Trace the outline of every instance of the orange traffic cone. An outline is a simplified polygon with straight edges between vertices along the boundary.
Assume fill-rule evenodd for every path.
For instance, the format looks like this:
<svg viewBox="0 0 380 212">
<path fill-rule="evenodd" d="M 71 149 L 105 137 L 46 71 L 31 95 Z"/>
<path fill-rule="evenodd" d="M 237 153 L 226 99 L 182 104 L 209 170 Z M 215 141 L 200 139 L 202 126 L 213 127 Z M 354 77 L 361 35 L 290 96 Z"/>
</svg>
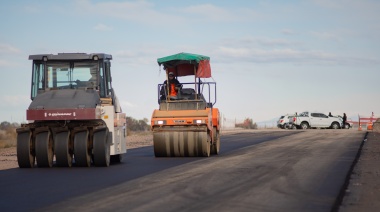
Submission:
<svg viewBox="0 0 380 212">
<path fill-rule="evenodd" d="M 358 131 L 362 131 L 362 127 L 360 123 L 359 126 Z"/>
<path fill-rule="evenodd" d="M 373 123 L 371 122 L 370 121 L 367 125 L 367 130 L 372 130 L 373 128 Z"/>
</svg>

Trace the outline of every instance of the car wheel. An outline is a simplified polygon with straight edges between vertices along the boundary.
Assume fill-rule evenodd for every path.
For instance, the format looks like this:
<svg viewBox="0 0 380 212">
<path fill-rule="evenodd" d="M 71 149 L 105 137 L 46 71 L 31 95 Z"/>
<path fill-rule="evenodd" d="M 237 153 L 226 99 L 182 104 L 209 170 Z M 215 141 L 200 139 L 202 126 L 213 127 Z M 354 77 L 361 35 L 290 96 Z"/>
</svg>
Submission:
<svg viewBox="0 0 380 212">
<path fill-rule="evenodd" d="M 305 123 L 301 123 L 300 127 L 301 125 L 301 129 L 305 129 L 304 130 L 309 128 L 309 125 L 308 124 L 304 122 Z"/>
<path fill-rule="evenodd" d="M 334 129 L 339 129 L 339 124 L 335 122 L 333 124 L 332 122 L 331 128 Z"/>
</svg>

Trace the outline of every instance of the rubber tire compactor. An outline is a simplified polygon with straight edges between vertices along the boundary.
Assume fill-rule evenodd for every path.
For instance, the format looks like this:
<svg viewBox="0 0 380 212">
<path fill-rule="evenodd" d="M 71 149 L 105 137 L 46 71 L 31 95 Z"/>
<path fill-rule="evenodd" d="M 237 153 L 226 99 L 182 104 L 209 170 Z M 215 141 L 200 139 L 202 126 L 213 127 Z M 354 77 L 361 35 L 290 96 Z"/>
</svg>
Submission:
<svg viewBox="0 0 380 212">
<path fill-rule="evenodd" d="M 17 157 L 19 168 L 26 168 L 34 167 L 36 162 L 38 167 L 50 167 L 54 166 L 65 167 L 77 166 L 88 167 L 92 165 L 99 166 L 109 166 L 111 161 L 118 162 L 122 161 L 122 154 L 126 153 L 126 115 L 122 111 L 112 85 L 110 55 L 102 53 L 87 54 L 83 53 L 60 53 L 55 55 L 51 54 L 30 55 L 29 59 L 33 61 L 33 65 L 31 85 L 31 102 L 26 112 L 27 124 L 23 124 L 17 130 Z"/>
</svg>

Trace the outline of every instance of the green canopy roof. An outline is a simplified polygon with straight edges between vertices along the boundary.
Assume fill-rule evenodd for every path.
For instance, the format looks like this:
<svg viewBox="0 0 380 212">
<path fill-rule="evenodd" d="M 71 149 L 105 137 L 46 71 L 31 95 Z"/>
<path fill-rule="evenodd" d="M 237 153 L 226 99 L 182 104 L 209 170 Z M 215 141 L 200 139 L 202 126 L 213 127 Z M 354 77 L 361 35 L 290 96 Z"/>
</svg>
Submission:
<svg viewBox="0 0 380 212">
<path fill-rule="evenodd" d="M 157 61 L 159 65 L 163 65 L 165 70 L 167 74 L 172 71 L 175 76 L 185 76 L 194 75 L 199 78 L 207 78 L 211 77 L 210 57 L 201 55 L 186 53 L 179 53 L 174 55 L 158 58 Z"/>
<path fill-rule="evenodd" d="M 156 59 L 159 65 L 172 61 L 189 61 L 191 64 L 192 62 L 190 61 L 195 61 L 195 63 L 199 63 L 202 60 L 210 60 L 210 57 L 201 55 L 194 54 L 188 53 L 182 53 L 184 52 L 164 57 Z"/>
</svg>

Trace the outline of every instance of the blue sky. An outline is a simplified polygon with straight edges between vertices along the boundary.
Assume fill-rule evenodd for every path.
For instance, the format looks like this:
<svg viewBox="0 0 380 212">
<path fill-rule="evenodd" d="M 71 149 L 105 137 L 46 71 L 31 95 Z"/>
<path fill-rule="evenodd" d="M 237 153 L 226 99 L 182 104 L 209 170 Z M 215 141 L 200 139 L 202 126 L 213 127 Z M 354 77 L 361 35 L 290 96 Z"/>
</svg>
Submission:
<svg viewBox="0 0 380 212">
<path fill-rule="evenodd" d="M 137 119 L 150 118 L 154 109 L 158 108 L 157 99 L 157 84 L 162 83 L 165 77 L 157 63 L 157 58 L 181 52 L 186 52 L 210 56 L 213 79 L 217 84 L 217 106 L 226 119 L 238 119 L 251 118 L 256 122 L 265 121 L 284 114 L 309 110 L 337 114 L 345 113 L 350 117 L 359 115 L 368 116 L 373 112 L 380 117 L 380 101 L 378 87 L 380 76 L 380 1 L 372 0 L 358 0 L 242 1 L 188 1 L 166 0 L 127 1 L 123 0 L 105 1 L 92 0 L 40 1 L 17 0 L 0 2 L 0 68 L 3 74 L 0 80 L 0 97 L 3 101 L 0 105 L 0 121 L 20 122 L 25 120 L 25 111 L 30 103 L 31 61 L 27 60 L 30 54 L 81 52 L 88 53 L 101 52 L 113 55 L 112 67 L 114 88 L 126 114 Z"/>
</svg>

